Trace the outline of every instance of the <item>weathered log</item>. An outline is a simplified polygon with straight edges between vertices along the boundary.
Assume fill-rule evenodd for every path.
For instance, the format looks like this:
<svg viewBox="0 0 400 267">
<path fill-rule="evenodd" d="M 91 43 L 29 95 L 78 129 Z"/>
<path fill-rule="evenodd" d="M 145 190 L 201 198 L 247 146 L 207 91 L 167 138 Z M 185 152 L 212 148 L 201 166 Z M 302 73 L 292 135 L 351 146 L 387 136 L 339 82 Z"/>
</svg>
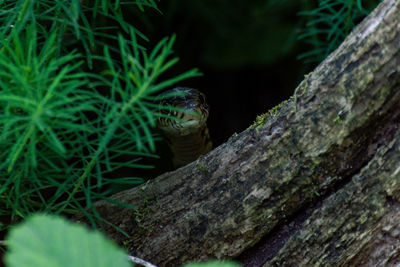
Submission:
<svg viewBox="0 0 400 267">
<path fill-rule="evenodd" d="M 163 266 L 177 266 L 183 262 L 213 258 L 234 258 L 262 240 L 270 240 L 280 227 L 291 222 L 300 214 L 312 215 L 290 232 L 280 245 L 267 244 L 263 261 L 268 261 L 268 265 L 344 265 L 399 261 L 400 175 L 400 133 L 398 129 L 400 122 L 400 1 L 386 0 L 377 7 L 350 35 L 339 48 L 306 77 L 296 90 L 293 98 L 264 116 L 260 123 L 235 136 L 197 161 L 175 171 L 164 174 L 143 186 L 118 193 L 113 199 L 138 207 L 136 211 L 119 207 L 104 201 L 95 204 L 100 215 L 129 234 L 129 239 L 108 225 L 103 225 L 109 236 L 121 243 L 136 255 Z M 379 249 L 385 250 L 386 254 L 377 256 Z M 392 245 L 398 246 L 389 252 Z"/>
</svg>

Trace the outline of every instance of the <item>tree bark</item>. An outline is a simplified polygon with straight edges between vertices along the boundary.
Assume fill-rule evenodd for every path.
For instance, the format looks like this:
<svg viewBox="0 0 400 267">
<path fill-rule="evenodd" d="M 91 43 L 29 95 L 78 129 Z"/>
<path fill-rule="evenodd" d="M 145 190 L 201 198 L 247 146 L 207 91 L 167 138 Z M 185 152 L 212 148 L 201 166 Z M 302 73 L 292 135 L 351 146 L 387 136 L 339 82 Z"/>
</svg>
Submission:
<svg viewBox="0 0 400 267">
<path fill-rule="evenodd" d="M 109 236 L 125 246 L 133 254 L 162 266 L 177 266 L 185 262 L 213 258 L 236 258 L 248 266 L 275 265 L 325 266 L 399 264 L 400 260 L 400 26 L 400 1 L 386 0 L 379 5 L 349 36 L 339 48 L 306 77 L 296 90 L 293 98 L 265 115 L 259 122 L 191 164 L 172 172 L 166 173 L 142 186 L 116 194 L 112 199 L 138 207 L 136 211 L 119 207 L 103 201 L 94 204 L 100 215 L 129 234 L 129 239 L 107 224 L 103 225 Z M 252 262 L 250 248 L 257 248 L 258 262 Z"/>
</svg>

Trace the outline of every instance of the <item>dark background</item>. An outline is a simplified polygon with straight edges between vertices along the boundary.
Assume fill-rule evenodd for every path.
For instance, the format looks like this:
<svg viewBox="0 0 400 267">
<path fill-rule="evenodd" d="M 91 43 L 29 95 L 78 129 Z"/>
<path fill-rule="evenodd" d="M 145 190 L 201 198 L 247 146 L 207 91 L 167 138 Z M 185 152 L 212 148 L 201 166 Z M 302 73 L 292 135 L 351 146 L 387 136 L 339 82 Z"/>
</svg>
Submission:
<svg viewBox="0 0 400 267">
<path fill-rule="evenodd" d="M 297 40 L 297 33 L 302 25 L 302 18 L 296 14 L 302 9 L 301 1 L 276 1 L 202 0 L 170 0 L 159 2 L 159 9 L 162 13 L 147 7 L 143 13 L 137 9 L 127 10 L 133 19 L 132 24 L 149 38 L 149 42 L 141 42 L 145 46 L 151 48 L 163 37 L 176 34 L 175 55 L 179 57 L 181 61 L 167 74 L 172 76 L 193 68 L 198 68 L 204 75 L 183 81 L 178 86 L 192 87 L 200 90 L 206 94 L 211 110 L 208 123 L 214 144 L 219 145 L 228 139 L 233 133 L 245 130 L 254 120 L 256 116 L 266 111 L 291 96 L 295 88 L 305 74 L 315 66 L 311 64 L 306 65 L 295 57 L 308 49 L 306 46 Z"/>
<path fill-rule="evenodd" d="M 241 132 L 251 125 L 257 116 L 290 97 L 303 76 L 314 68 L 316 64 L 308 63 L 297 59 L 298 55 L 312 48 L 298 40 L 298 34 L 304 25 L 304 16 L 299 16 L 298 12 L 304 7 L 304 1 L 251 0 L 247 1 L 233 0 L 170 0 L 158 2 L 159 11 L 146 7 L 144 13 L 133 6 L 122 9 L 127 19 L 133 25 L 148 38 L 148 42 L 139 38 L 139 43 L 150 51 L 162 38 L 176 34 L 173 56 L 177 56 L 181 60 L 166 73 L 164 77 L 172 77 L 196 67 L 204 75 L 183 81 L 175 86 L 191 87 L 198 89 L 206 94 L 210 109 L 208 124 L 214 148 L 226 141 L 232 134 Z M 153 178 L 173 168 L 171 162 L 172 156 L 164 142 L 158 142 L 157 153 L 161 159 L 143 159 L 144 164 L 156 165 L 154 170 L 127 170 L 123 175 L 147 178 Z"/>
<path fill-rule="evenodd" d="M 164 37 L 176 34 L 176 41 L 174 45 L 174 55 L 181 59 L 165 76 L 172 77 L 193 68 L 198 68 L 204 75 L 183 81 L 175 86 L 191 87 L 198 89 L 206 94 L 208 102 L 211 108 L 208 123 L 214 146 L 218 146 L 227 140 L 232 134 L 241 132 L 251 125 L 256 116 L 266 112 L 271 108 L 290 97 L 305 75 L 314 69 L 319 62 L 336 47 L 348 33 L 353 25 L 361 20 L 365 14 L 357 10 L 354 3 L 348 17 L 340 17 L 340 24 L 335 25 L 336 21 L 332 20 L 346 3 L 342 2 L 320 13 L 327 19 L 324 24 L 320 22 L 310 25 L 310 21 L 319 19 L 320 15 L 300 13 L 318 9 L 320 1 L 302 0 L 297 1 L 281 0 L 163 0 L 158 3 L 159 10 L 148 8 L 143 12 L 133 6 L 122 9 L 126 17 L 149 41 L 140 40 L 140 44 L 150 50 Z M 170 162 L 171 157 L 165 144 L 161 142 L 156 152 L 162 159 L 145 163 L 157 166 L 154 170 L 135 173 L 140 177 L 150 178 L 172 169 Z M 377 4 L 377 0 L 367 1 L 369 10 Z M 312 57 L 300 57 L 311 52 Z M 333 35 L 320 29 L 329 29 Z M 345 29 L 340 28 L 344 25 Z"/>
</svg>

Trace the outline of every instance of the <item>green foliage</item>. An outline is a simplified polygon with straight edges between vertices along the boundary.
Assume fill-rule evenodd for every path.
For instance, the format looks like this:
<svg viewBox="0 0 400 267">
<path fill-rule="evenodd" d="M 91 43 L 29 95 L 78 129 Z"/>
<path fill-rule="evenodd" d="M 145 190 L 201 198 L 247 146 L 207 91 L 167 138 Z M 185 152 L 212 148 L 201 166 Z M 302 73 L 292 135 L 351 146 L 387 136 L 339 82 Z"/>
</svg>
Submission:
<svg viewBox="0 0 400 267">
<path fill-rule="evenodd" d="M 124 267 L 132 266 L 127 257 L 127 253 L 107 239 L 100 232 L 87 230 L 83 225 L 72 223 L 61 217 L 52 215 L 36 214 L 26 219 L 23 223 L 12 227 L 5 242 L 8 248 L 4 260 L 7 267 L 56 267 L 70 266 L 77 267 L 100 267 L 113 266 Z M 208 261 L 206 262 L 186 264 L 185 267 L 240 267 L 241 265 L 232 261 Z"/>
<path fill-rule="evenodd" d="M 138 38 L 145 39 L 144 35 L 125 21 L 121 11 L 121 5 L 136 5 L 141 9 L 147 6 L 156 8 L 155 1 L 122 1 L 96 0 L 92 1 L 68 0 L 21 0 L 2 2 L 0 6 L 0 99 L 0 197 L 0 215 L 8 216 L 15 221 L 37 211 L 74 214 L 79 210 L 89 216 L 84 207 L 92 208 L 92 201 L 106 198 L 110 192 L 104 190 L 115 184 L 130 186 L 142 183 L 143 179 L 136 177 L 115 177 L 115 172 L 122 168 L 150 168 L 151 166 L 141 164 L 140 159 L 144 157 L 156 157 L 154 143 L 156 138 L 151 130 L 158 115 L 153 111 L 162 108 L 154 101 L 161 90 L 182 80 L 199 74 L 195 69 L 168 79 L 166 73 L 178 60 L 170 57 L 175 37 L 164 38 L 149 52 L 139 44 Z M 95 220 L 89 217 L 94 225 Z M 94 218 L 100 218 L 94 213 Z"/>
<path fill-rule="evenodd" d="M 303 40 L 312 46 L 312 50 L 302 54 L 298 57 L 301 59 L 305 59 L 308 61 L 313 61 L 320 62 L 335 49 L 336 49 L 357 23 L 369 13 L 379 2 L 379 0 L 368 0 L 364 1 L 358 0 L 319 0 L 317 6 L 313 6 L 315 1 L 305 0 L 305 11 L 300 12 L 299 14 L 306 17 L 307 22 L 305 28 L 298 38 Z"/>
<path fill-rule="evenodd" d="M 84 226 L 70 223 L 66 220 L 60 217 L 45 215 L 34 215 L 21 224 L 12 228 L 7 239 L 8 252 L 5 256 L 5 262 L 7 267 L 32 267 L 36 266 L 45 267 L 67 267 L 71 266 L 76 267 L 103 267 L 114 266 L 125 267 L 132 266 L 123 250 L 112 243 L 99 233 L 87 230 Z"/>
</svg>

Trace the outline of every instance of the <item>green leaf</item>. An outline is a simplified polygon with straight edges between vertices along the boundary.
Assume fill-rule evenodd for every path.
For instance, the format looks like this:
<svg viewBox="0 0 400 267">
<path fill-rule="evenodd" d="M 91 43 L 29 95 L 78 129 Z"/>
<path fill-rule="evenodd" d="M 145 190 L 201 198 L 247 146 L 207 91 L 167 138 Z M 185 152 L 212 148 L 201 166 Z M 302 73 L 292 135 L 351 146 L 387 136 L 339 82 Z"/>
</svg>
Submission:
<svg viewBox="0 0 400 267">
<path fill-rule="evenodd" d="M 9 250 L 5 257 L 5 262 L 7 267 L 78 267 L 107 267 L 111 266 L 126 267 L 131 266 L 125 253 L 119 248 L 99 233 L 87 230 L 84 226 L 71 223 L 60 217 L 45 215 L 34 215 L 21 224 L 12 228 L 7 239 L 7 243 Z"/>
</svg>

